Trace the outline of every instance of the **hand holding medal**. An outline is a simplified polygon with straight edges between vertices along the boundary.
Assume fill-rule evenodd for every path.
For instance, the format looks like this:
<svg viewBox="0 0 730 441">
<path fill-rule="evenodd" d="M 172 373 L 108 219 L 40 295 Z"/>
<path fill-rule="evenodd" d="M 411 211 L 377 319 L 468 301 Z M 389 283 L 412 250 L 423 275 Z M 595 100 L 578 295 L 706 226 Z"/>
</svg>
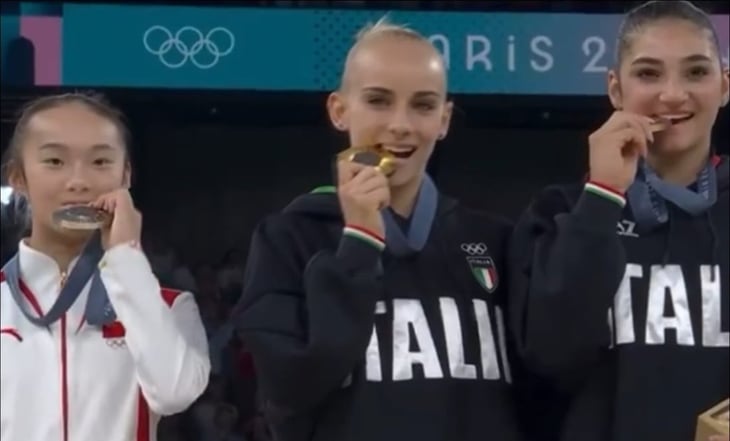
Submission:
<svg viewBox="0 0 730 441">
<path fill-rule="evenodd" d="M 384 233 L 384 226 L 380 211 L 390 203 L 390 192 L 388 184 L 387 175 L 393 172 L 393 159 L 378 145 L 372 146 L 350 148 L 337 155 L 337 169 L 338 195 L 345 224 L 364 228 L 382 237 Z"/>
<path fill-rule="evenodd" d="M 107 250 L 117 245 L 132 242 L 139 242 L 141 238 L 142 222 L 142 218 L 141 214 L 134 205 L 131 195 L 127 189 L 120 189 L 113 192 L 103 195 L 94 202 L 90 204 L 92 207 L 100 209 L 112 216 L 111 222 L 106 224 L 101 228 L 102 234 L 102 243 Z"/>
<path fill-rule="evenodd" d="M 87 205 L 78 205 L 66 207 L 54 213 L 53 218 L 57 225 L 64 229 L 80 231 L 100 229 L 102 234 L 102 244 L 106 250 L 122 243 L 139 241 L 141 236 L 141 229 L 142 223 L 141 214 L 135 207 L 129 191 L 125 189 L 120 189 L 101 196 L 95 201 Z"/>
<path fill-rule="evenodd" d="M 651 117 L 620 111 L 616 111 L 604 125 L 590 135 L 589 142 L 590 177 L 591 181 L 600 183 L 622 193 L 626 191 L 634 181 L 640 158 L 648 156 L 648 148 L 654 141 L 654 134 L 669 129 L 675 123 L 671 119 L 660 117 Z"/>
</svg>

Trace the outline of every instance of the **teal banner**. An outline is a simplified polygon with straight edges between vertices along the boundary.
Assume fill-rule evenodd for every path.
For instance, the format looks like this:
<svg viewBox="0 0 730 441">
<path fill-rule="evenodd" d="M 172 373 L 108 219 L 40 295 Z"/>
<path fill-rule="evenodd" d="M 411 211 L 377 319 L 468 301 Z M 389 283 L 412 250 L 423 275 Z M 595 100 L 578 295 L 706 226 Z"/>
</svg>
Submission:
<svg viewBox="0 0 730 441">
<path fill-rule="evenodd" d="M 87 4 L 64 4 L 59 15 L 2 16 L 3 74 L 9 73 L 10 82 L 85 87 L 228 89 L 288 91 L 326 91 L 337 86 L 344 58 L 356 32 L 363 26 L 382 17 L 388 11 L 99 5 Z M 606 73 L 613 61 L 615 36 L 621 19 L 620 15 L 400 11 L 389 14 L 393 22 L 405 23 L 429 37 L 443 55 L 448 65 L 451 91 L 456 93 L 489 94 L 605 95 Z M 712 17 L 722 43 L 722 56 L 727 64 L 729 15 Z"/>
</svg>

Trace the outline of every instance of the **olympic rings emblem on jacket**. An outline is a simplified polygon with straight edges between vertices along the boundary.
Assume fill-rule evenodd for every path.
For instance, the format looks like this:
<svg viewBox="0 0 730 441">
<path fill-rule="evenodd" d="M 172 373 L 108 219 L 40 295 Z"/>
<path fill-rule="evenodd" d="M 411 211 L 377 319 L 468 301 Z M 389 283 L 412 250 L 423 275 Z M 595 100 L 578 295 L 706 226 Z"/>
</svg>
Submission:
<svg viewBox="0 0 730 441">
<path fill-rule="evenodd" d="M 206 34 L 192 26 L 185 26 L 181 28 L 173 35 L 171 31 L 162 25 L 155 25 L 146 30 L 143 37 L 143 44 L 148 52 L 159 57 L 162 64 L 169 68 L 174 69 L 182 67 L 189 61 L 199 69 L 209 69 L 216 65 L 221 58 L 231 53 L 235 46 L 235 37 L 231 31 L 223 27 L 215 27 Z M 162 40 L 158 39 L 161 34 Z"/>
<path fill-rule="evenodd" d="M 472 256 L 477 255 L 482 255 L 487 252 L 487 248 L 486 244 L 479 242 L 481 243 L 461 243 L 461 250 Z"/>
</svg>

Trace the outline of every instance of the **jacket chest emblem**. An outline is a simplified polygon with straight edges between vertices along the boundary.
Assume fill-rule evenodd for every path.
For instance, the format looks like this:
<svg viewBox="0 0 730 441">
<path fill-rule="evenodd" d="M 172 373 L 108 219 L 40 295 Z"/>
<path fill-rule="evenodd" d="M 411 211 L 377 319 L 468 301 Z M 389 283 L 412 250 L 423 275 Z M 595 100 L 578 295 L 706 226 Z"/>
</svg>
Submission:
<svg viewBox="0 0 730 441">
<path fill-rule="evenodd" d="M 489 293 L 493 293 L 497 288 L 499 283 L 497 270 L 493 258 L 490 256 L 487 245 L 479 241 L 479 243 L 462 243 L 460 246 L 461 251 L 466 255 L 466 260 L 470 268 L 470 271 L 480 285 Z"/>
<path fill-rule="evenodd" d="M 126 346 L 125 337 L 126 331 L 122 323 L 118 321 L 113 322 L 102 326 L 102 336 L 105 341 L 107 345 L 113 348 L 120 348 Z"/>
</svg>

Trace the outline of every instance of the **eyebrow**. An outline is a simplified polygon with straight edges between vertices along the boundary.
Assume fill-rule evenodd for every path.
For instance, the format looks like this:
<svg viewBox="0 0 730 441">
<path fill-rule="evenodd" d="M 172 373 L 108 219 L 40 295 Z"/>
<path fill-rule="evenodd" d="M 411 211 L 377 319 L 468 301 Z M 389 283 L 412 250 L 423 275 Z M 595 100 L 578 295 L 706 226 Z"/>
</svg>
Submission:
<svg viewBox="0 0 730 441">
<path fill-rule="evenodd" d="M 365 92 L 373 92 L 387 94 L 391 95 L 395 93 L 387 88 L 379 87 L 364 87 L 363 90 Z M 414 94 L 417 97 L 439 97 L 442 95 L 435 91 L 419 91 Z"/>
<path fill-rule="evenodd" d="M 683 63 L 704 62 L 712 62 L 711 58 L 705 55 L 701 54 L 694 54 L 689 56 L 685 57 L 681 60 Z M 632 62 L 632 65 L 640 64 L 644 64 L 659 65 L 663 64 L 662 60 L 650 57 L 639 57 Z"/>
<path fill-rule="evenodd" d="M 67 150 L 68 146 L 62 143 L 56 142 L 51 142 L 41 145 L 39 149 L 42 151 L 45 150 Z M 106 151 L 113 150 L 113 147 L 108 144 L 102 144 L 95 144 L 90 148 L 94 151 Z"/>
</svg>

